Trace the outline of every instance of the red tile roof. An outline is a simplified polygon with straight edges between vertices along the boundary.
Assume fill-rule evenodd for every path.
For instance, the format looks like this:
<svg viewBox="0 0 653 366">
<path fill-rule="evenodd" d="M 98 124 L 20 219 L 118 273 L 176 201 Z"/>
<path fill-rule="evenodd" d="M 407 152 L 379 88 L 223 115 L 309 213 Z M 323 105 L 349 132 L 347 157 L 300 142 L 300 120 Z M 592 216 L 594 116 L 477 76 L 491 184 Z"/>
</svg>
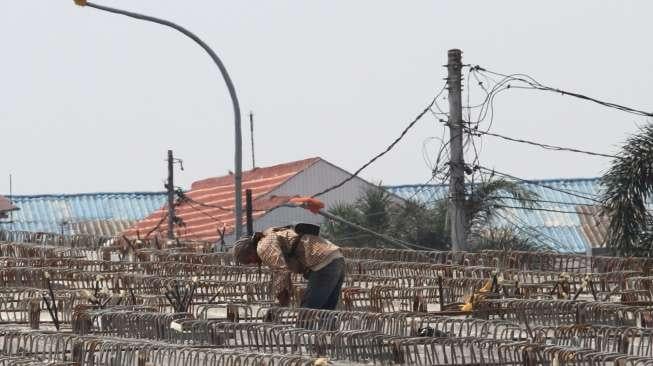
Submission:
<svg viewBox="0 0 653 366">
<path fill-rule="evenodd" d="M 224 226 L 226 230 L 226 234 L 230 234 L 234 228 L 234 188 L 233 175 L 211 178 L 194 182 L 189 191 L 184 194 L 190 200 L 182 200 L 176 208 L 176 214 L 182 221 L 185 226 L 176 228 L 177 236 L 183 239 L 190 240 L 215 241 L 219 239 L 218 230 Z M 252 189 L 253 207 L 253 216 L 255 220 L 270 210 L 286 202 L 290 197 L 262 197 L 305 169 L 317 162 L 320 158 L 307 159 L 243 172 L 242 179 L 242 189 Z M 165 216 L 168 206 L 164 206 L 123 233 L 129 237 L 144 236 L 155 228 L 152 234 L 164 235 L 167 230 L 167 220 Z M 246 198 L 243 192 L 243 200 Z"/>
<path fill-rule="evenodd" d="M 6 213 L 10 211 L 18 210 L 19 208 L 15 206 L 6 198 L 2 196 L 0 196 L 0 218 L 4 218 L 6 217 Z"/>
</svg>

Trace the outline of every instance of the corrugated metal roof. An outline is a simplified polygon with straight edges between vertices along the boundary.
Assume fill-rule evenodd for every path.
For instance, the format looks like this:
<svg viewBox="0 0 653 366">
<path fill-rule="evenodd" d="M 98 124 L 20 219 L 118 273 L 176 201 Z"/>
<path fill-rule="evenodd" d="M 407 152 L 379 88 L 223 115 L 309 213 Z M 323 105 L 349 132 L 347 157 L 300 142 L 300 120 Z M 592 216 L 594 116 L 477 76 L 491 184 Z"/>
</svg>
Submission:
<svg viewBox="0 0 653 366">
<path fill-rule="evenodd" d="M 175 230 L 178 237 L 188 240 L 218 241 L 218 230 L 224 227 L 226 234 L 230 234 L 234 227 L 234 179 L 232 175 L 205 179 L 193 183 L 190 190 L 184 194 L 193 201 L 180 201 L 175 210 L 175 215 L 181 219 L 183 224 Z M 257 219 L 263 215 L 269 210 L 287 201 L 288 197 L 262 197 L 305 169 L 318 162 L 321 158 L 310 158 L 298 161 L 245 171 L 242 175 L 242 189 L 252 189 L 253 207 L 254 211 L 253 218 Z M 150 232 L 164 234 L 167 230 L 167 222 L 164 218 L 168 207 L 163 206 L 125 232 L 128 237 L 143 236 Z"/>
<path fill-rule="evenodd" d="M 536 208 L 543 210 L 533 210 L 509 208 L 505 208 L 502 217 L 497 217 L 491 225 L 498 227 L 512 227 L 539 242 L 548 246 L 554 250 L 562 252 L 585 252 L 587 247 L 603 247 L 607 224 L 606 218 L 599 216 L 595 200 L 599 198 L 601 187 L 599 178 L 578 178 L 576 179 L 560 179 L 534 180 L 520 183 L 539 196 L 539 200 L 548 202 L 540 202 Z M 448 195 L 448 185 L 403 185 L 401 186 L 388 186 L 388 190 L 404 198 L 413 198 L 421 202 L 427 203 L 445 199 Z M 520 206 L 514 200 L 504 199 L 505 206 Z"/>
<path fill-rule="evenodd" d="M 64 233 L 73 235 L 86 234 L 99 236 L 110 235 L 117 235 L 137 221 L 145 217 L 160 207 L 166 200 L 166 192 L 130 192 L 126 193 L 94 193 L 43 195 L 21 195 L 12 197 L 12 202 L 21 209 L 12 213 L 12 223 L 5 223 L 0 225 L 0 229 L 36 232 L 60 233 L 63 225 Z"/>
</svg>

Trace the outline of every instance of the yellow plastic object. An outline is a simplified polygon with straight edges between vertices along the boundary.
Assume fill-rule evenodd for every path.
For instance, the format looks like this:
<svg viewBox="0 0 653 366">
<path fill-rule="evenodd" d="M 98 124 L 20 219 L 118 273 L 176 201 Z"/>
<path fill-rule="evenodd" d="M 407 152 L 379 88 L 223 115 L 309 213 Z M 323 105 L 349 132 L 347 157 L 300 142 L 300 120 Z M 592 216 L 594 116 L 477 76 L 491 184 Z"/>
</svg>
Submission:
<svg viewBox="0 0 653 366">
<path fill-rule="evenodd" d="M 490 292 L 492 288 L 492 281 L 490 278 L 484 285 L 479 291 L 479 292 L 484 293 Z"/>
</svg>

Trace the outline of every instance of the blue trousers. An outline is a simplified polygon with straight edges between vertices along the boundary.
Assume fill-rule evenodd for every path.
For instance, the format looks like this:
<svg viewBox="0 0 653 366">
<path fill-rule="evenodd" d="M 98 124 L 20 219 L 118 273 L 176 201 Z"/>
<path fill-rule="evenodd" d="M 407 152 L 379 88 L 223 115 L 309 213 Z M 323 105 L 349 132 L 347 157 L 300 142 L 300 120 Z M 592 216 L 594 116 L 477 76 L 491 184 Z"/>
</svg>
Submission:
<svg viewBox="0 0 653 366">
<path fill-rule="evenodd" d="M 341 290 L 345 275 L 345 262 L 344 258 L 337 258 L 320 270 L 310 273 L 308 279 L 308 284 L 302 300 L 301 306 L 307 308 L 329 310 L 334 310 L 336 307 L 340 298 Z"/>
</svg>

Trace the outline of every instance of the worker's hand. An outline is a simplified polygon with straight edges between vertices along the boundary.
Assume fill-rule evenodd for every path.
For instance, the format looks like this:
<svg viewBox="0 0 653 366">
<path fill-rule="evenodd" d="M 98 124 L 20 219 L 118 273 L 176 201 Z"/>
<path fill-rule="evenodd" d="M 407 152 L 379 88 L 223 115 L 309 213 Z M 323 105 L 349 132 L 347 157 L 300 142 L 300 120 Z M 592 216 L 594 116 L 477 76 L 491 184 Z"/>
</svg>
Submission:
<svg viewBox="0 0 653 366">
<path fill-rule="evenodd" d="M 280 306 L 285 307 L 289 305 L 290 301 L 292 288 L 291 273 L 287 271 L 277 272 L 274 275 L 274 279 L 273 284 L 275 296 L 278 301 Z"/>
<path fill-rule="evenodd" d="M 325 207 L 324 203 L 317 199 L 309 197 L 294 197 L 290 199 L 290 203 L 294 203 L 306 209 L 307 209 L 313 213 L 316 214 Z"/>
<path fill-rule="evenodd" d="M 283 307 L 287 307 L 289 305 L 290 301 L 290 291 L 287 289 L 283 289 L 277 293 L 277 299 L 279 303 L 279 305 Z"/>
</svg>

